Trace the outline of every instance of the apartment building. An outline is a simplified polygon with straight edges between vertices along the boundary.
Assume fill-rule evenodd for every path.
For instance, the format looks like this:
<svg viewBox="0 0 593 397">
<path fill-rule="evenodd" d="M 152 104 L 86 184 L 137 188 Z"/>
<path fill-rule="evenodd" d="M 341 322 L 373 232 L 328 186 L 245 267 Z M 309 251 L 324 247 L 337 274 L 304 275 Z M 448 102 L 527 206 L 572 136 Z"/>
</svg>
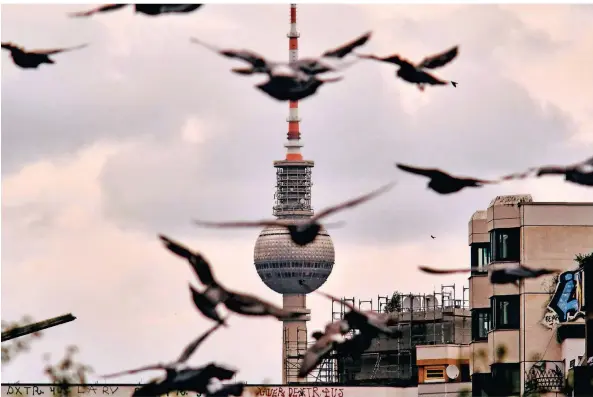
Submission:
<svg viewBox="0 0 593 397">
<path fill-rule="evenodd" d="M 469 241 L 472 271 L 469 282 L 472 323 L 472 338 L 469 349 L 472 396 L 516 396 L 538 390 L 542 396 L 560 395 L 568 368 L 584 354 L 584 341 L 581 328 L 583 320 L 571 317 L 560 320 L 551 315 L 548 305 L 558 283 L 558 275 L 551 275 L 523 281 L 518 285 L 491 285 L 487 274 L 495 269 L 521 264 L 530 267 L 568 270 L 576 270 L 575 255 L 590 253 L 593 249 L 593 203 L 570 203 L 534 202 L 530 195 L 497 196 L 485 210 L 475 212 L 469 222 Z M 571 327 L 571 332 L 557 333 L 559 320 L 562 326 Z"/>
</svg>

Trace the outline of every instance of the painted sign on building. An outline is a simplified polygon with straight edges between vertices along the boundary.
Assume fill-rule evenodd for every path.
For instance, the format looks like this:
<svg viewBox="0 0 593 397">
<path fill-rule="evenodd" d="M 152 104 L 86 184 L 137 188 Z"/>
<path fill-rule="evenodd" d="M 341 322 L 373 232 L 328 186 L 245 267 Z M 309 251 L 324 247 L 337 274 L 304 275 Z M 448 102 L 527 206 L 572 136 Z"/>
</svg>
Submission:
<svg viewBox="0 0 593 397">
<path fill-rule="evenodd" d="M 542 323 L 552 329 L 557 324 L 573 321 L 578 318 L 584 316 L 584 312 L 582 311 L 584 299 L 583 288 L 583 270 L 565 271 L 559 275 L 555 291 L 547 307 L 547 311 L 543 318 Z"/>
<path fill-rule="evenodd" d="M 315 386 L 311 385 L 303 386 L 247 386 L 242 397 L 410 397 L 419 395 L 416 388 L 378 387 L 334 386 Z M 129 384 L 123 385 L 89 384 L 85 385 L 74 385 L 69 387 L 70 397 L 96 397 L 100 396 L 129 397 L 140 385 Z M 29 396 L 60 397 L 64 395 L 60 386 L 45 384 L 1 384 L 2 397 L 15 396 Z M 205 397 L 205 395 L 193 392 L 171 392 L 166 396 L 173 397 Z"/>
</svg>

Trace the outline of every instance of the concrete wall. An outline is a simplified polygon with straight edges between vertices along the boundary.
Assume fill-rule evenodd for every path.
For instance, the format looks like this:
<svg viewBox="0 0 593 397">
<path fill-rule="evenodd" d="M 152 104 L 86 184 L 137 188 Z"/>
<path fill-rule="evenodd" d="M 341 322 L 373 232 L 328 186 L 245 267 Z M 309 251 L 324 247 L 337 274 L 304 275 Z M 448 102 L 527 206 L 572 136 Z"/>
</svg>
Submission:
<svg viewBox="0 0 593 397">
<path fill-rule="evenodd" d="M 575 367 L 579 362 L 579 356 L 584 356 L 585 352 L 585 339 L 565 339 L 561 345 L 561 355 L 562 359 L 565 363 L 565 370 L 566 374 L 570 368 L 570 361 L 575 359 Z"/>
<path fill-rule="evenodd" d="M 430 397 L 443 397 L 445 396 L 458 397 L 460 393 L 465 390 L 471 390 L 471 382 L 465 382 L 463 383 L 450 383 L 428 384 L 422 384 L 418 386 L 418 392 L 417 396 Z M 373 395 L 369 395 L 369 397 L 373 397 Z"/>
<path fill-rule="evenodd" d="M 593 203 L 528 203 L 520 206 L 521 226 L 521 264 L 530 267 L 564 270 L 576 270 L 575 254 L 588 253 L 593 249 Z M 546 310 L 547 305 L 555 288 L 555 275 L 551 275 L 523 281 L 520 288 L 521 300 L 521 311 L 520 352 L 522 372 L 528 370 L 536 359 L 555 361 L 563 361 L 562 346 L 556 342 L 555 331 L 543 326 L 541 322 Z"/>
<path fill-rule="evenodd" d="M 242 397 L 254 396 L 279 397 L 414 397 L 418 396 L 418 388 L 372 387 L 351 387 L 317 386 L 248 386 Z M 72 395 L 81 396 L 100 396 L 129 397 L 139 385 L 103 385 L 95 384 L 87 388 L 80 386 L 72 386 L 71 391 Z M 59 392 L 56 387 L 48 385 L 40 385 L 36 386 L 28 385 L 2 384 L 2 397 L 18 395 L 24 396 L 43 395 L 51 396 Z M 202 397 L 203 395 L 187 392 L 184 397 Z M 183 395 L 175 393 L 168 394 L 172 396 Z"/>
</svg>

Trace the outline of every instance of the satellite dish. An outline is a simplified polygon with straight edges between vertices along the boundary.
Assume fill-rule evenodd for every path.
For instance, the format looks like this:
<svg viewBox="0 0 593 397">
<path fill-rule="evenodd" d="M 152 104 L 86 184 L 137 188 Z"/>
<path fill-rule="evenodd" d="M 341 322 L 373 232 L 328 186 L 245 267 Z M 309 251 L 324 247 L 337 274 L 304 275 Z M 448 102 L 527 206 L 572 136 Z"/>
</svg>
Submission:
<svg viewBox="0 0 593 397">
<path fill-rule="evenodd" d="M 407 310 L 411 310 L 412 308 L 412 299 L 409 297 L 405 297 L 403 300 L 402 304 L 402 308 Z"/>
<path fill-rule="evenodd" d="M 446 373 L 449 379 L 456 379 L 459 375 L 459 370 L 457 366 L 453 365 L 449 365 L 446 369 Z"/>
</svg>

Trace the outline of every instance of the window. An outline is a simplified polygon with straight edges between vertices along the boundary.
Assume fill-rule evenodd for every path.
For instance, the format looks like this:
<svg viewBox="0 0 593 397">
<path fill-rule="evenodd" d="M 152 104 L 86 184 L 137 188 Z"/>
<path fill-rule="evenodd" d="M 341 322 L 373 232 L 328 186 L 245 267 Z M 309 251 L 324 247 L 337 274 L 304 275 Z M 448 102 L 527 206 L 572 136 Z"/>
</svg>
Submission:
<svg viewBox="0 0 593 397">
<path fill-rule="evenodd" d="M 478 373 L 474 372 L 471 376 L 472 388 L 472 396 L 484 397 L 488 397 L 487 391 L 491 382 L 491 373 Z"/>
<path fill-rule="evenodd" d="M 476 341 L 487 340 L 487 335 L 491 328 L 490 318 L 491 316 L 491 308 L 487 308 L 483 309 L 472 309 L 472 341 Z"/>
<path fill-rule="evenodd" d="M 490 243 L 476 243 L 471 245 L 471 264 L 472 274 L 476 273 L 480 273 L 487 272 L 486 266 L 490 263 L 491 259 L 490 250 Z"/>
<path fill-rule="evenodd" d="M 520 261 L 520 228 L 510 228 L 508 229 L 495 229 L 490 232 L 490 250 L 492 254 L 492 261 Z"/>
<path fill-rule="evenodd" d="M 492 380 L 491 389 L 488 394 L 492 396 L 507 396 L 520 395 L 521 382 L 520 377 L 520 363 L 504 364 L 492 364 L 491 366 Z"/>
<path fill-rule="evenodd" d="M 469 364 L 461 364 L 460 374 L 461 380 L 461 382 L 469 382 L 471 381 L 470 370 Z"/>
<path fill-rule="evenodd" d="M 445 380 L 444 375 L 444 367 L 426 367 L 425 374 L 425 382 L 442 382 Z"/>
<path fill-rule="evenodd" d="M 492 329 L 519 329 L 520 317 L 520 303 L 518 295 L 509 295 L 507 296 L 495 296 L 491 298 L 492 316 Z"/>
</svg>

